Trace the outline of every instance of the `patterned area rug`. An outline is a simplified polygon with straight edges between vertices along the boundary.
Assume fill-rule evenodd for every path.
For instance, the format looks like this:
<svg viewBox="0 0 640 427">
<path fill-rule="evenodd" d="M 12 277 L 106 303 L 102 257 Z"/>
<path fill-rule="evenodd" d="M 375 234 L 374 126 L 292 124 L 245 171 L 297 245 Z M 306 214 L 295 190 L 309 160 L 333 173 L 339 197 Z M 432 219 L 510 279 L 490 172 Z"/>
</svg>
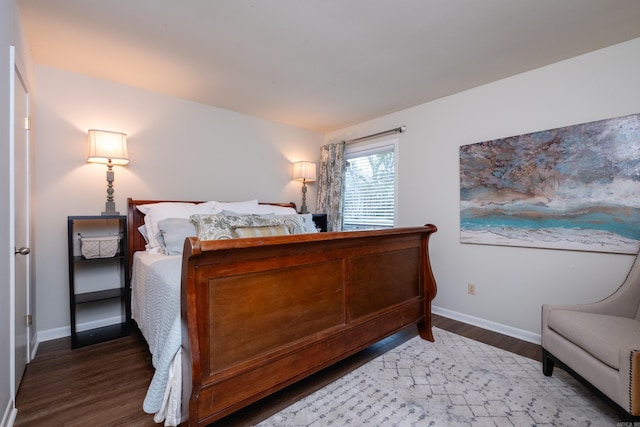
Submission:
<svg viewBox="0 0 640 427">
<path fill-rule="evenodd" d="M 415 337 L 410 340 L 260 423 L 258 427 L 345 426 L 608 426 L 619 426 L 617 414 L 600 399 L 564 371 L 556 367 L 552 377 L 543 376 L 539 362 L 435 328 L 435 344 Z"/>
</svg>

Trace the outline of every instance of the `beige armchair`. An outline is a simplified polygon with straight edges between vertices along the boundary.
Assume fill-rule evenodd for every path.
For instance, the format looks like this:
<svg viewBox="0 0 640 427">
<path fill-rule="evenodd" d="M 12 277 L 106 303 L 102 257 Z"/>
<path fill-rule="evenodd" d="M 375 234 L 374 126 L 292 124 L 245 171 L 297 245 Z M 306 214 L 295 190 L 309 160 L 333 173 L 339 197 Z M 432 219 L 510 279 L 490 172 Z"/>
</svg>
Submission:
<svg viewBox="0 0 640 427">
<path fill-rule="evenodd" d="M 640 416 L 640 257 L 639 255 L 622 285 L 612 295 L 596 303 L 580 305 L 550 305 L 546 304 L 542 306 L 542 327 L 541 336 L 543 356 L 543 373 L 547 376 L 551 376 L 556 362 L 572 374 L 587 381 L 629 414 L 633 416 Z"/>
</svg>

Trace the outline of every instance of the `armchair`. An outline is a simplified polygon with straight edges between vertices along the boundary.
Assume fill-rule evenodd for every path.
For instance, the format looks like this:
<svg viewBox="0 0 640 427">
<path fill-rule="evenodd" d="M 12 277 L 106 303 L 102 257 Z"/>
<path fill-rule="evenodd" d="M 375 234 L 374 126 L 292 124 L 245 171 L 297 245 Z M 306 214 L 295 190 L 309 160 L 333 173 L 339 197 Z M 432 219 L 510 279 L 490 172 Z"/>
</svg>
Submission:
<svg viewBox="0 0 640 427">
<path fill-rule="evenodd" d="M 640 416 L 640 254 L 635 261 L 623 284 L 610 296 L 596 303 L 577 305 L 552 305 L 546 304 L 542 306 L 542 325 L 541 336 L 543 367 L 543 374 L 551 377 L 555 362 L 567 369 L 571 374 L 586 381 L 632 416 Z"/>
</svg>

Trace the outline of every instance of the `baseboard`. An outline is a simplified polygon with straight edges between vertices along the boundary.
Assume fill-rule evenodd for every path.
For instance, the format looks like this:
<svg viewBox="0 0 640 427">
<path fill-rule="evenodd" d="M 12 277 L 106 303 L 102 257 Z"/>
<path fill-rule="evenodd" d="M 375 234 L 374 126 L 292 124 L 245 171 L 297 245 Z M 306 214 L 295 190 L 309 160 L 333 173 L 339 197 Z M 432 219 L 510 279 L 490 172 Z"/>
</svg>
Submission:
<svg viewBox="0 0 640 427">
<path fill-rule="evenodd" d="M 71 328 L 67 325 L 66 327 L 56 328 L 37 332 L 36 340 L 38 343 L 61 338 L 67 337 L 71 335 Z M 78 324 L 77 329 L 78 331 L 82 331 L 111 325 L 122 322 L 122 317 L 117 316 L 106 319 Z"/>
<path fill-rule="evenodd" d="M 0 427 L 12 427 L 15 421 L 17 413 L 17 409 L 15 408 L 14 401 L 10 400 L 8 403 L 3 415 L 2 420 Z"/>
<path fill-rule="evenodd" d="M 31 343 L 30 356 L 29 360 L 33 360 L 36 356 L 39 345 L 38 337 L 35 333 L 31 340 Z"/>
<path fill-rule="evenodd" d="M 532 332 L 509 326 L 477 317 L 436 306 L 432 306 L 432 313 L 479 327 L 539 345 L 541 342 L 541 336 Z M 32 351 L 34 358 L 38 343 L 70 336 L 70 327 L 63 327 L 38 332 L 36 338 L 35 349 Z M 114 317 L 109 319 L 86 323 L 78 326 L 79 331 L 110 325 L 121 321 L 121 317 Z"/>
<path fill-rule="evenodd" d="M 431 311 L 435 314 L 455 320 L 475 326 L 525 341 L 540 345 L 541 343 L 541 338 L 540 334 L 536 334 L 531 332 L 484 319 L 447 309 L 435 306 L 433 306 Z"/>
<path fill-rule="evenodd" d="M 36 335 L 36 340 L 39 342 L 43 342 L 70 336 L 70 327 L 63 327 L 59 328 L 56 328 L 42 331 L 38 331 Z"/>
</svg>

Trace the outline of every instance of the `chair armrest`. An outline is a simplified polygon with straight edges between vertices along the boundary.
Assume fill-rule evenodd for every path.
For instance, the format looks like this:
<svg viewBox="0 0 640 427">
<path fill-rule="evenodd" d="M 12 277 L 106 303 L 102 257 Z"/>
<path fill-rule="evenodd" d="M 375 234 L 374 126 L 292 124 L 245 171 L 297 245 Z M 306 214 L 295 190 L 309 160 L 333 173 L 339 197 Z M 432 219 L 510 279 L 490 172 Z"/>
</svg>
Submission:
<svg viewBox="0 0 640 427">
<path fill-rule="evenodd" d="M 616 293 L 621 290 L 622 287 L 612 295 L 600 301 L 594 303 L 580 304 L 542 304 L 541 322 L 542 332 L 548 328 L 548 319 L 549 315 L 552 310 L 570 310 L 595 314 L 610 315 L 629 318 L 635 318 L 638 310 L 638 302 L 620 297 L 623 296 Z"/>
</svg>

